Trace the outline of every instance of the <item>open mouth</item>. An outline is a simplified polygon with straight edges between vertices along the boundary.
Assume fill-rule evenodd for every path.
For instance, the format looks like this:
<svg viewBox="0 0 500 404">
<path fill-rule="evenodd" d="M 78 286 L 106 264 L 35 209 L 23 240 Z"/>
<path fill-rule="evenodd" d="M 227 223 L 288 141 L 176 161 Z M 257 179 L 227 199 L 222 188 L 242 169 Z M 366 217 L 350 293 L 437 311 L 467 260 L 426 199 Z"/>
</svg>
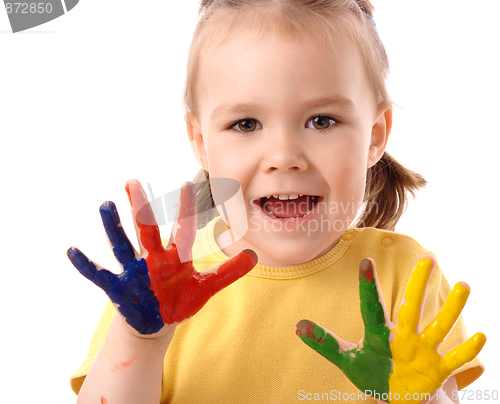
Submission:
<svg viewBox="0 0 500 404">
<path fill-rule="evenodd" d="M 279 219 L 289 221 L 291 221 L 304 218 L 312 212 L 320 200 L 321 197 L 316 195 L 301 195 L 293 194 L 291 195 L 276 195 L 264 197 L 255 200 L 254 203 L 259 205 L 267 215 L 275 219 Z"/>
</svg>

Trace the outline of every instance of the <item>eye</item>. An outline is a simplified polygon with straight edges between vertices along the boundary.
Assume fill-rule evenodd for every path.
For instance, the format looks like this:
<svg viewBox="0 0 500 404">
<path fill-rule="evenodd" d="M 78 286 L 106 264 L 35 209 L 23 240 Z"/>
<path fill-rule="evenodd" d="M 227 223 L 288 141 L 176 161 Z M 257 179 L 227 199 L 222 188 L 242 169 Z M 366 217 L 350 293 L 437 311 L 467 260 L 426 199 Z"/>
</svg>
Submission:
<svg viewBox="0 0 500 404">
<path fill-rule="evenodd" d="M 240 132 L 251 132 L 257 129 L 258 125 L 259 125 L 257 121 L 254 119 L 250 118 L 247 118 L 240 120 L 232 125 L 230 128 Z"/>
<path fill-rule="evenodd" d="M 325 115 L 318 115 L 309 120 L 308 123 L 307 127 L 313 129 L 322 130 L 326 130 L 338 123 L 335 119 L 329 116 Z M 309 126 L 310 121 L 312 123 L 313 127 Z"/>
</svg>

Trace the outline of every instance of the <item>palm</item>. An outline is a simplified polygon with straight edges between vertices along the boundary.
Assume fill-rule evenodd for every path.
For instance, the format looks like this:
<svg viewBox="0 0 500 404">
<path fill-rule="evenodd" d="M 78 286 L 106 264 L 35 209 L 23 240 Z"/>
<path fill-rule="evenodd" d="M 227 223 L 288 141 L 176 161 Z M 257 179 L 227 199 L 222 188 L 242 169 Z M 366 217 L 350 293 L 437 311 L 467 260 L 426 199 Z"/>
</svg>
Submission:
<svg viewBox="0 0 500 404">
<path fill-rule="evenodd" d="M 68 257 L 80 273 L 104 290 L 129 325 L 140 334 L 148 335 L 158 332 L 163 326 L 178 323 L 190 317 L 200 310 L 210 297 L 245 274 L 255 266 L 257 259 L 255 253 L 249 250 L 241 253 L 214 269 L 203 273 L 198 273 L 192 263 L 191 252 L 196 230 L 196 213 L 193 185 L 183 186 L 178 218 L 173 228 L 169 246 L 163 248 L 158 228 L 153 213 L 142 188 L 137 181 L 129 181 L 126 186 L 132 210 L 141 252 L 137 253 L 124 232 L 114 202 L 106 202 L 101 205 L 100 212 L 109 242 L 122 270 L 120 274 L 115 274 L 89 260 L 81 251 L 73 247 L 68 250 Z"/>
<path fill-rule="evenodd" d="M 303 320 L 297 324 L 296 333 L 305 343 L 339 367 L 358 389 L 371 395 L 377 394 L 388 402 L 421 402 L 408 397 L 422 397 L 422 393 L 432 393 L 442 385 L 454 370 L 473 359 L 481 349 L 485 341 L 484 334 L 478 333 L 466 342 L 443 356 L 437 352 L 440 345 L 453 326 L 465 304 L 469 292 L 468 285 L 457 284 L 433 322 L 419 335 L 418 330 L 426 289 L 434 264 L 431 259 L 420 259 L 405 290 L 405 297 L 398 314 L 398 320 L 395 324 L 389 321 L 382 298 L 374 266 L 371 260 L 365 259 L 360 263 L 360 291 L 361 311 L 365 327 L 365 337 L 356 345 L 344 341 L 331 332 L 308 320 Z"/>
</svg>

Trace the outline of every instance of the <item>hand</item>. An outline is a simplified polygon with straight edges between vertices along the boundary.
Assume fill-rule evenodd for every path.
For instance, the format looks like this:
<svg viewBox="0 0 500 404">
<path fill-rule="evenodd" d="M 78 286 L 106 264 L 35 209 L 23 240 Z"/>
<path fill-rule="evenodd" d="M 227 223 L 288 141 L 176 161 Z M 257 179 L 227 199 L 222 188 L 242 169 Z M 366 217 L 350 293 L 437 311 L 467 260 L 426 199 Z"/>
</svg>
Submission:
<svg viewBox="0 0 500 404">
<path fill-rule="evenodd" d="M 296 327 L 296 334 L 309 346 L 340 368 L 359 390 L 390 403 L 398 402 L 417 403 L 427 398 L 447 380 L 453 371 L 475 358 L 484 345 L 486 338 L 483 333 L 478 333 L 461 345 L 443 355 L 438 353 L 438 349 L 460 315 L 470 292 L 469 286 L 463 282 L 457 283 L 438 314 L 420 335 L 418 331 L 427 285 L 435 263 L 431 256 L 423 256 L 418 262 L 407 285 L 402 303 L 399 309 L 397 322 L 391 323 L 388 319 L 378 281 L 374 262 L 370 259 L 361 260 L 359 272 L 361 311 L 365 328 L 365 337 L 356 345 L 342 340 L 331 332 L 308 320 L 301 320 Z"/>
<path fill-rule="evenodd" d="M 74 247 L 68 249 L 67 254 L 70 260 L 80 273 L 106 292 L 108 296 L 128 324 L 139 334 L 148 335 L 158 333 L 165 324 L 170 325 L 179 323 L 197 313 L 213 295 L 251 270 L 257 262 L 257 255 L 251 250 L 246 250 L 213 269 L 200 273 L 195 270 L 190 256 L 196 233 L 196 210 L 194 188 L 193 184 L 187 182 L 181 189 L 180 205 L 177 211 L 178 217 L 173 227 L 168 246 L 163 248 L 158 227 L 146 196 L 139 182 L 135 180 L 127 181 L 126 189 L 131 205 L 137 235 L 140 247 L 140 254 L 135 251 L 124 231 L 114 203 L 108 201 L 101 205 L 100 212 L 109 242 L 115 256 L 123 270 L 117 275 L 89 260 L 81 251 Z"/>
</svg>

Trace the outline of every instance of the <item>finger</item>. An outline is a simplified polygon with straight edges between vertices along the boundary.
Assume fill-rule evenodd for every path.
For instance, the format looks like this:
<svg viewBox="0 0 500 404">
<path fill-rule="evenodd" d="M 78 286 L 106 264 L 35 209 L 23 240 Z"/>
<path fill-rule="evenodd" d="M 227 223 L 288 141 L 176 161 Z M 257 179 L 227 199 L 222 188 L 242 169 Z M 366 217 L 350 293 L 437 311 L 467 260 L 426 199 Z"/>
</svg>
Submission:
<svg viewBox="0 0 500 404">
<path fill-rule="evenodd" d="M 365 326 L 374 326 L 385 325 L 387 317 L 385 306 L 378 279 L 375 264 L 373 260 L 369 258 L 364 258 L 359 265 L 359 284 L 361 307 L 361 312 Z"/>
<path fill-rule="evenodd" d="M 474 359 L 478 354 L 480 352 L 486 341 L 486 336 L 482 333 L 476 333 L 464 343 L 454 349 L 447 352 L 443 358 L 444 366 L 448 369 L 450 373 L 455 370 Z"/>
<path fill-rule="evenodd" d="M 301 320 L 296 326 L 295 330 L 298 337 L 308 346 L 334 364 L 342 370 L 344 366 L 344 351 L 355 349 L 355 345 L 342 340 L 338 336 L 309 320 Z"/>
<path fill-rule="evenodd" d="M 139 181 L 135 180 L 128 180 L 125 187 L 132 209 L 133 216 L 138 239 L 142 255 L 146 256 L 148 252 L 163 250 L 160 234 L 153 212 L 146 195 Z"/>
<path fill-rule="evenodd" d="M 450 331 L 457 320 L 465 304 L 470 293 L 470 288 L 464 281 L 456 284 L 448 296 L 446 301 L 435 318 L 425 329 L 421 336 L 429 345 L 434 346 L 441 344 Z"/>
<path fill-rule="evenodd" d="M 180 261 L 185 262 L 192 260 L 192 248 L 195 239 L 197 227 L 197 213 L 195 187 L 191 182 L 187 182 L 182 185 L 181 189 L 180 202 L 176 214 L 176 220 L 172 228 L 172 230 L 169 244 L 175 243 L 176 245 Z"/>
<path fill-rule="evenodd" d="M 255 252 L 249 249 L 246 249 L 222 264 L 210 270 L 197 274 L 199 278 L 199 295 L 204 297 L 206 300 L 222 289 L 228 286 L 232 283 L 246 274 L 257 264 L 258 258 Z"/>
<path fill-rule="evenodd" d="M 119 216 L 114 203 L 110 201 L 107 201 L 102 204 L 100 208 L 100 212 L 102 220 L 110 245 L 117 260 L 124 266 L 135 261 L 135 250 L 127 237 L 121 224 Z"/>
<path fill-rule="evenodd" d="M 429 255 L 424 258 L 419 259 L 411 274 L 410 279 L 407 284 L 404 295 L 404 301 L 399 310 L 398 315 L 398 323 L 396 333 L 401 329 L 406 328 L 418 331 L 418 327 L 420 320 L 423 303 L 426 292 L 428 282 L 434 266 L 434 262 Z"/>
<path fill-rule="evenodd" d="M 391 356 L 389 341 L 390 330 L 387 326 L 388 321 L 384 302 L 373 260 L 366 258 L 361 261 L 359 268 L 359 285 L 361 312 L 365 328 L 364 346 L 370 347 L 380 352 L 384 352 L 388 358 Z"/>
<path fill-rule="evenodd" d="M 117 276 L 106 269 L 97 266 L 94 262 L 90 260 L 78 249 L 74 247 L 72 247 L 67 250 L 67 255 L 71 262 L 82 275 L 91 281 L 97 286 L 104 290 L 107 293 L 116 282 Z"/>
</svg>

